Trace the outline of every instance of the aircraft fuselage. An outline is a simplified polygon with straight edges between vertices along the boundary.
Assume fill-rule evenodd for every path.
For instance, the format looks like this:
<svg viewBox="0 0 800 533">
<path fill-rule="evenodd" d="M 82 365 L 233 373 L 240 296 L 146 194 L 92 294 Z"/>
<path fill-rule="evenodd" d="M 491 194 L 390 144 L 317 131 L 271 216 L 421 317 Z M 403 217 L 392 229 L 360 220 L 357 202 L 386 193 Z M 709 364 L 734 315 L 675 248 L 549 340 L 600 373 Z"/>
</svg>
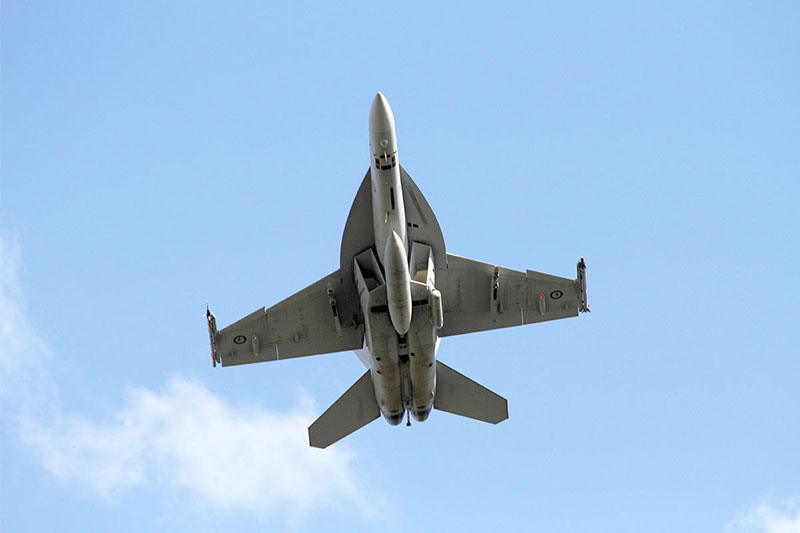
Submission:
<svg viewBox="0 0 800 533">
<path fill-rule="evenodd" d="M 433 211 L 416 183 L 399 163 L 394 115 L 384 96 L 379 92 L 372 103 L 369 119 L 370 166 L 356 193 L 343 231 L 338 270 L 268 308 L 263 307 L 218 331 L 215 317 L 207 307 L 206 313 L 213 365 L 229 366 L 354 350 L 368 370 L 308 428 L 310 446 L 325 448 L 383 415 L 390 424 L 398 425 L 407 414 L 423 422 L 434 409 L 497 425 L 508 417 L 508 400 L 437 360 L 439 338 L 572 317 L 588 310 L 584 259 L 580 259 L 575 280 L 530 270 L 519 271 L 446 253 L 442 230 Z"/>
<path fill-rule="evenodd" d="M 370 366 L 376 398 L 382 414 L 392 424 L 399 424 L 406 410 L 410 411 L 419 422 L 426 419 L 432 407 L 435 389 L 435 369 L 436 333 L 430 317 L 430 292 L 434 290 L 432 257 L 424 263 L 424 269 L 411 273 L 409 262 L 410 247 L 408 240 L 406 215 L 398 156 L 394 116 L 384 96 L 379 92 L 371 107 L 369 122 L 371 160 L 370 164 L 374 243 L 374 248 L 385 280 L 386 306 L 376 305 L 370 299 L 362 300 L 362 310 L 366 318 L 367 346 L 371 356 Z M 412 299 L 412 274 L 417 282 L 416 293 L 423 296 L 416 303 L 416 311 Z"/>
</svg>

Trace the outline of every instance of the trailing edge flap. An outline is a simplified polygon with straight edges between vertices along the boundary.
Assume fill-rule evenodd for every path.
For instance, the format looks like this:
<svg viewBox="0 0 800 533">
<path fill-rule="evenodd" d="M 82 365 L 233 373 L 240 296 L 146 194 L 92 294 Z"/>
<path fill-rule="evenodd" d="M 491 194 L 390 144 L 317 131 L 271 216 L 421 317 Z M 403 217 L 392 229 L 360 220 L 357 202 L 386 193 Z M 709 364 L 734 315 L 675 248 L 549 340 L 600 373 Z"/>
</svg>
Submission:
<svg viewBox="0 0 800 533">
<path fill-rule="evenodd" d="M 311 446 L 319 448 L 325 448 L 359 429 L 379 417 L 380 412 L 376 400 L 371 376 L 369 369 L 332 405 L 309 427 L 309 441 Z"/>
<path fill-rule="evenodd" d="M 437 360 L 436 391 L 434 402 L 434 408 L 447 412 L 490 423 L 496 424 L 508 418 L 508 407 L 506 399 L 459 373 L 441 362 Z"/>
</svg>

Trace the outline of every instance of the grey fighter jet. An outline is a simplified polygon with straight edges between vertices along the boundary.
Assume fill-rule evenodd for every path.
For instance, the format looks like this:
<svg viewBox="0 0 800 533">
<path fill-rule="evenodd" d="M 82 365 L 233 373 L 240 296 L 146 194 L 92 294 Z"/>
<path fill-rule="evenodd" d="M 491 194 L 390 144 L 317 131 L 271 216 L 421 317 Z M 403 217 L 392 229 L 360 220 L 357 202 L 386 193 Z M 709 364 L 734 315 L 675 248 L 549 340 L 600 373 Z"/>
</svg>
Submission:
<svg viewBox="0 0 800 533">
<path fill-rule="evenodd" d="M 427 419 L 432 408 L 495 424 L 508 418 L 507 400 L 468 378 L 435 358 L 442 337 L 571 317 L 588 310 L 584 258 L 577 264 L 577 279 L 569 279 L 529 270 L 522 272 L 448 254 L 438 221 L 420 189 L 399 163 L 393 112 L 384 96 L 379 92 L 372 103 L 369 120 L 371 162 L 350 210 L 342 238 L 339 269 L 268 309 L 262 308 L 219 331 L 213 313 L 206 311 L 213 363 L 229 366 L 353 350 L 368 369 L 355 383 L 309 427 L 310 446 L 325 448 L 383 415 L 390 424 L 397 425 L 407 416 L 421 422 Z"/>
</svg>

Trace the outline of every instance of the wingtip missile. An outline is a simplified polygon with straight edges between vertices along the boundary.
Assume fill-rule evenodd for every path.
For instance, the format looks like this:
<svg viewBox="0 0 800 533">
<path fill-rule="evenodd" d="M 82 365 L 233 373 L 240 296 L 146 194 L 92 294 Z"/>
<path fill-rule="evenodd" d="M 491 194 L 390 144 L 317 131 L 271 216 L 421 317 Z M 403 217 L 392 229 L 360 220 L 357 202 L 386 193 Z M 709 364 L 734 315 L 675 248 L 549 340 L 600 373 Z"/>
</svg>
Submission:
<svg viewBox="0 0 800 533">
<path fill-rule="evenodd" d="M 206 314 L 211 350 L 212 363 L 213 367 L 217 367 L 217 363 L 221 363 L 221 359 L 219 353 L 217 339 L 218 333 L 215 315 L 211 312 L 207 302 L 207 310 Z"/>
<path fill-rule="evenodd" d="M 577 282 L 579 293 L 579 312 L 591 312 L 588 304 L 588 300 L 586 276 L 586 269 L 587 267 L 583 256 L 577 264 Z"/>
</svg>

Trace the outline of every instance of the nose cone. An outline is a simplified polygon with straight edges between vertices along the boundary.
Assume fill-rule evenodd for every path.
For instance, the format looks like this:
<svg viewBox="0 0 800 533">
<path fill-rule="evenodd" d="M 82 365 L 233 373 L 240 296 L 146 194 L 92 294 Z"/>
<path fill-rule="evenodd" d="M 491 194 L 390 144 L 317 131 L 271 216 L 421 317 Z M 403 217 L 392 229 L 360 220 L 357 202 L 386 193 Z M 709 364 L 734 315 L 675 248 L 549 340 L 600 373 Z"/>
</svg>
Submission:
<svg viewBox="0 0 800 533">
<path fill-rule="evenodd" d="M 374 99 L 371 107 L 369 120 L 370 130 L 373 132 L 389 132 L 394 131 L 395 126 L 393 114 L 388 102 L 382 93 L 378 92 Z"/>
</svg>

